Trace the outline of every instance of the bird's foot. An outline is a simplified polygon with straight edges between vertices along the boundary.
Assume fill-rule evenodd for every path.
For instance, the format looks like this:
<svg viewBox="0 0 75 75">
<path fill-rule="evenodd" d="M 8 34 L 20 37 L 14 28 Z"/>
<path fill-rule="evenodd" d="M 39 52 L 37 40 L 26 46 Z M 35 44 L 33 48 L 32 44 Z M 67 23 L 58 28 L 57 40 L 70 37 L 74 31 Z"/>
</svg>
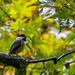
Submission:
<svg viewBox="0 0 75 75">
<path fill-rule="evenodd" d="M 16 55 L 16 56 L 21 58 L 24 59 L 25 59 L 25 58 L 19 55 Z"/>
</svg>

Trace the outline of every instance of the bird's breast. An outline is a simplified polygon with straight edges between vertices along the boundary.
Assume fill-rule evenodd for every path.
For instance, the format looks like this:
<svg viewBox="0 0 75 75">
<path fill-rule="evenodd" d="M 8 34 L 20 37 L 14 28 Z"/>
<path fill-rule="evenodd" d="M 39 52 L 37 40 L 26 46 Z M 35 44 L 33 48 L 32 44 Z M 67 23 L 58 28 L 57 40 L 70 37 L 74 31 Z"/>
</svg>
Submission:
<svg viewBox="0 0 75 75">
<path fill-rule="evenodd" d="M 16 49 L 16 53 L 19 53 L 23 51 L 25 47 L 26 44 L 27 43 L 22 40 L 21 43 L 21 45 L 17 51 Z"/>
</svg>

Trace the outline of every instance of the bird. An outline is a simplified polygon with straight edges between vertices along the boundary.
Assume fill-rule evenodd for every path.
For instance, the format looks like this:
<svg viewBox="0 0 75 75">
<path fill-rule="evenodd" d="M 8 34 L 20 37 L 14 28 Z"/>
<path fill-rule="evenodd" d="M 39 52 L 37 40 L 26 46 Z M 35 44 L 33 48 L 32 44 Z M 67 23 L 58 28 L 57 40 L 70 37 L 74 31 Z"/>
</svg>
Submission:
<svg viewBox="0 0 75 75">
<path fill-rule="evenodd" d="M 22 34 L 18 35 L 12 44 L 11 43 L 10 49 L 8 54 L 11 56 L 11 54 L 15 54 L 23 59 L 24 58 L 18 55 L 17 54 L 23 51 L 25 47 L 26 43 L 27 45 L 26 40 L 27 36 L 23 35 L 25 34 Z M 3 69 L 4 71 L 5 67 L 5 65 Z"/>
<path fill-rule="evenodd" d="M 12 44 L 11 44 L 9 52 L 9 56 L 11 54 L 16 54 L 16 55 L 24 50 L 26 43 L 26 38 L 28 37 L 23 34 L 19 34 L 21 35 L 18 35 Z"/>
</svg>

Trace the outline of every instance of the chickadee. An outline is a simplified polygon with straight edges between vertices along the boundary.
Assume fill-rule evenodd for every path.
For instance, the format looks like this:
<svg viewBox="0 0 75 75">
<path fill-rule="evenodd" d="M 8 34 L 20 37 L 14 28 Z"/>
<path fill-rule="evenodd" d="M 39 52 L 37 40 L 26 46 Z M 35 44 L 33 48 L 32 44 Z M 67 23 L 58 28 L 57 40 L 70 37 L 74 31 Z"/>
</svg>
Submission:
<svg viewBox="0 0 75 75">
<path fill-rule="evenodd" d="M 17 54 L 23 51 L 24 48 L 26 44 L 26 37 L 28 37 L 23 34 L 22 34 L 20 35 L 19 35 L 11 45 L 10 48 L 9 54 Z"/>
</svg>

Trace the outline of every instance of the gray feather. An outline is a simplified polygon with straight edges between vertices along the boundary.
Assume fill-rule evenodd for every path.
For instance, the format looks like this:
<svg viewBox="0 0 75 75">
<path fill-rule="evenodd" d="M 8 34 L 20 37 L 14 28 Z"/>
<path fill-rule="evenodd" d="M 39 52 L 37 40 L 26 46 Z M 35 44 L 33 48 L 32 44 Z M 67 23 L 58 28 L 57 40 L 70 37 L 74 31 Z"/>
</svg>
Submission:
<svg viewBox="0 0 75 75">
<path fill-rule="evenodd" d="M 12 44 L 10 48 L 9 54 L 15 54 L 16 50 L 21 46 L 21 40 L 15 40 Z"/>
</svg>

